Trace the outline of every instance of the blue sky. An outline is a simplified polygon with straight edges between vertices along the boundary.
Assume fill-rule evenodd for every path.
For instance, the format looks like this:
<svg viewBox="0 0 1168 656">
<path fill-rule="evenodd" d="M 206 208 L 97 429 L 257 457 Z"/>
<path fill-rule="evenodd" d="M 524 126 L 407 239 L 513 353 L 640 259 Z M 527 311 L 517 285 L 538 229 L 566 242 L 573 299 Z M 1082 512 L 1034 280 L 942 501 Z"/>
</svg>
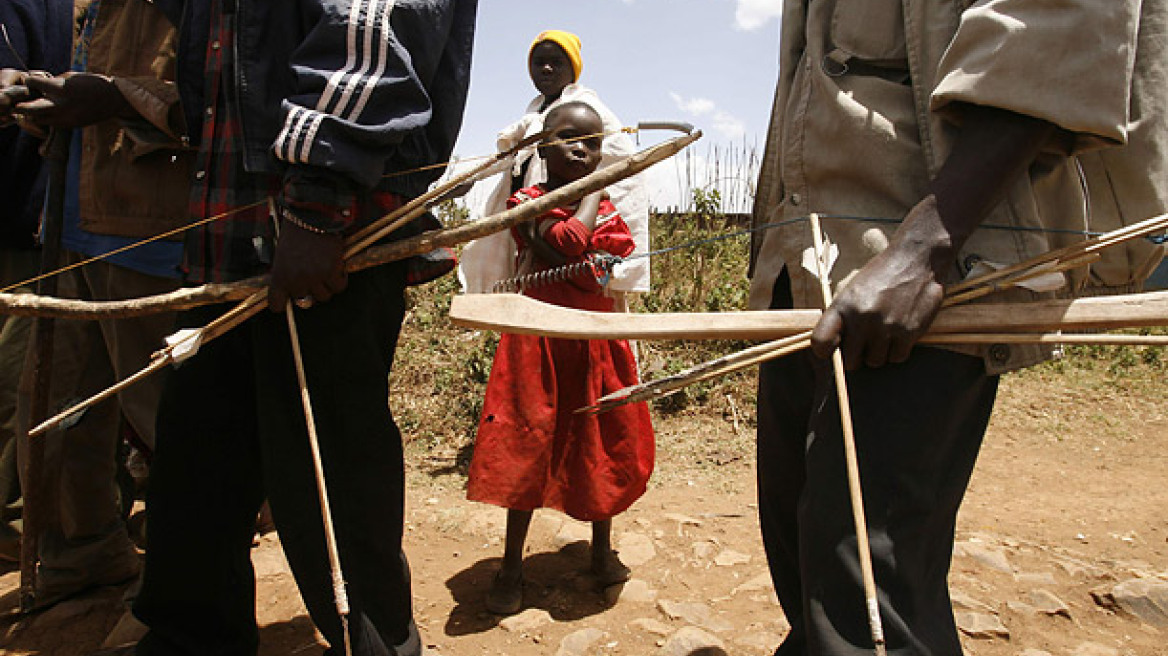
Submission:
<svg viewBox="0 0 1168 656">
<path fill-rule="evenodd" d="M 777 76 L 780 0 L 586 0 L 578 3 L 559 0 L 480 0 L 474 64 L 467 114 L 455 154 L 465 157 L 493 152 L 496 131 L 518 118 L 535 93 L 525 68 L 532 37 L 547 28 L 565 29 L 580 35 L 583 45 L 584 72 L 580 82 L 597 90 L 603 100 L 627 124 L 653 119 L 684 120 L 701 127 L 706 137 L 693 147 L 695 157 L 706 157 L 714 143 L 725 146 L 746 144 L 762 146 Z M 667 170 L 654 172 L 657 205 L 675 204 L 677 193 Z"/>
</svg>

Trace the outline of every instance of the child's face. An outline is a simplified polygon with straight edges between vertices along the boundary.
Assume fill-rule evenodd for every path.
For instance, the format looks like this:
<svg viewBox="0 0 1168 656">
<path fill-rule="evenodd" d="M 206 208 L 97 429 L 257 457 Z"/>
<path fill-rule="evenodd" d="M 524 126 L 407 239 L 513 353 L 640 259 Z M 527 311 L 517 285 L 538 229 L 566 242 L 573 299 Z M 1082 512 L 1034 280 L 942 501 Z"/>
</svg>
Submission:
<svg viewBox="0 0 1168 656">
<path fill-rule="evenodd" d="M 549 184 L 556 186 L 579 179 L 596 170 L 601 158 L 603 124 L 597 115 L 582 107 L 563 108 L 551 116 L 554 121 L 544 126 L 549 132 L 547 139 L 548 145 L 540 146 L 540 153 L 546 163 Z"/>
<path fill-rule="evenodd" d="M 535 46 L 532 50 L 529 60 L 529 74 L 536 89 L 547 98 L 557 98 L 565 87 L 574 81 L 574 73 L 571 62 L 564 50 L 554 42 L 544 41 Z"/>
</svg>

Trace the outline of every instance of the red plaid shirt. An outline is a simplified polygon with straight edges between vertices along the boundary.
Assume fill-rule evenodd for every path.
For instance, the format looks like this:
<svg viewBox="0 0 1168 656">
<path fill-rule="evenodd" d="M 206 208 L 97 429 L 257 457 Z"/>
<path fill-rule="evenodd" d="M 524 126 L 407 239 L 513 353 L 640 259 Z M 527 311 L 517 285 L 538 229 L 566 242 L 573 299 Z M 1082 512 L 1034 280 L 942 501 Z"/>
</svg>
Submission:
<svg viewBox="0 0 1168 656">
<path fill-rule="evenodd" d="M 297 185 L 294 177 L 287 181 L 280 175 L 246 172 L 243 162 L 244 141 L 237 112 L 231 47 L 234 30 L 234 14 L 221 12 L 221 0 L 213 0 L 204 79 L 206 104 L 191 196 L 190 212 L 194 220 L 223 217 L 187 231 L 183 266 L 188 282 L 228 282 L 266 273 L 272 264 L 275 231 L 267 199 L 275 198 L 299 220 L 331 232 L 346 233 L 401 206 L 403 198 L 391 192 L 348 193 L 343 190 L 322 199 L 320 185 Z M 408 284 L 421 284 L 449 272 L 454 266 L 453 250 L 443 249 L 409 260 Z M 395 240 L 441 226 L 439 221 L 427 214 L 393 234 Z"/>
</svg>

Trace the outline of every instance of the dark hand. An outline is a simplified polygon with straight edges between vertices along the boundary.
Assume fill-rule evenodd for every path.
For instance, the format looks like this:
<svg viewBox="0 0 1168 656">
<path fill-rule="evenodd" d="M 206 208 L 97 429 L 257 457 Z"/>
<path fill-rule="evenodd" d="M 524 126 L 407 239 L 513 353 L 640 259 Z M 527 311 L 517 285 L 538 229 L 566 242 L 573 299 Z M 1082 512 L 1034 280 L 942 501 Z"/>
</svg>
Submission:
<svg viewBox="0 0 1168 656">
<path fill-rule="evenodd" d="M 18 110 L 38 125 L 57 128 L 70 128 L 87 126 L 116 117 L 134 117 L 135 112 L 110 78 L 89 73 L 67 73 L 61 76 L 50 78 L 29 78 L 26 83 L 32 91 L 42 94 L 43 98 L 19 104 Z"/>
<path fill-rule="evenodd" d="M 951 153 L 930 185 L 931 192 L 910 211 L 885 251 L 871 260 L 837 296 L 812 333 L 812 347 L 817 355 L 827 359 L 837 345 L 841 348 L 847 368 L 854 369 L 864 364 L 874 367 L 907 359 L 915 342 L 924 334 L 938 311 L 944 295 L 943 285 L 956 275 L 955 259 L 960 247 L 1031 162 L 1055 130 L 1054 126 L 1038 119 L 988 107 L 968 106 L 963 109 L 963 123 Z"/>
<path fill-rule="evenodd" d="M 269 310 L 283 312 L 289 300 L 310 298 L 313 303 L 323 303 L 347 287 L 347 276 L 343 262 L 344 240 L 340 235 L 315 233 L 299 227 L 288 221 L 283 221 L 275 253 L 268 299 Z"/>
<path fill-rule="evenodd" d="M 0 70 L 0 125 L 7 125 L 13 121 L 12 110 L 19 103 L 29 98 L 29 91 L 25 84 L 27 73 L 14 69 L 5 68 Z"/>
<path fill-rule="evenodd" d="M 940 225 L 935 199 L 930 195 L 911 210 L 889 247 L 870 261 L 836 297 L 812 333 L 812 347 L 817 356 L 829 359 L 836 346 L 840 347 L 848 370 L 863 366 L 878 367 L 890 362 L 897 363 L 907 359 L 915 342 L 925 333 L 939 309 L 944 296 L 943 278 L 952 266 L 951 246 L 946 236 L 930 227 Z"/>
</svg>

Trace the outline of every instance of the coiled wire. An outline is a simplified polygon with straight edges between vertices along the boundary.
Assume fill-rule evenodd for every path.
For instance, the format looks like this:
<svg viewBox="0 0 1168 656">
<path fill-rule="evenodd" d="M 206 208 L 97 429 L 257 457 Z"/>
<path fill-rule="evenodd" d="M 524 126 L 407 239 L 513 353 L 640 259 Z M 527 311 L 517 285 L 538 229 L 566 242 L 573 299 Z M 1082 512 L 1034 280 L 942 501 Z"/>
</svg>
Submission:
<svg viewBox="0 0 1168 656">
<path fill-rule="evenodd" d="M 498 281 L 492 287 L 492 293 L 516 293 L 527 289 L 575 279 L 585 274 L 595 279 L 596 283 L 602 287 L 608 283 L 614 268 L 623 258 L 601 253 L 589 255 L 587 260 Z"/>
</svg>

